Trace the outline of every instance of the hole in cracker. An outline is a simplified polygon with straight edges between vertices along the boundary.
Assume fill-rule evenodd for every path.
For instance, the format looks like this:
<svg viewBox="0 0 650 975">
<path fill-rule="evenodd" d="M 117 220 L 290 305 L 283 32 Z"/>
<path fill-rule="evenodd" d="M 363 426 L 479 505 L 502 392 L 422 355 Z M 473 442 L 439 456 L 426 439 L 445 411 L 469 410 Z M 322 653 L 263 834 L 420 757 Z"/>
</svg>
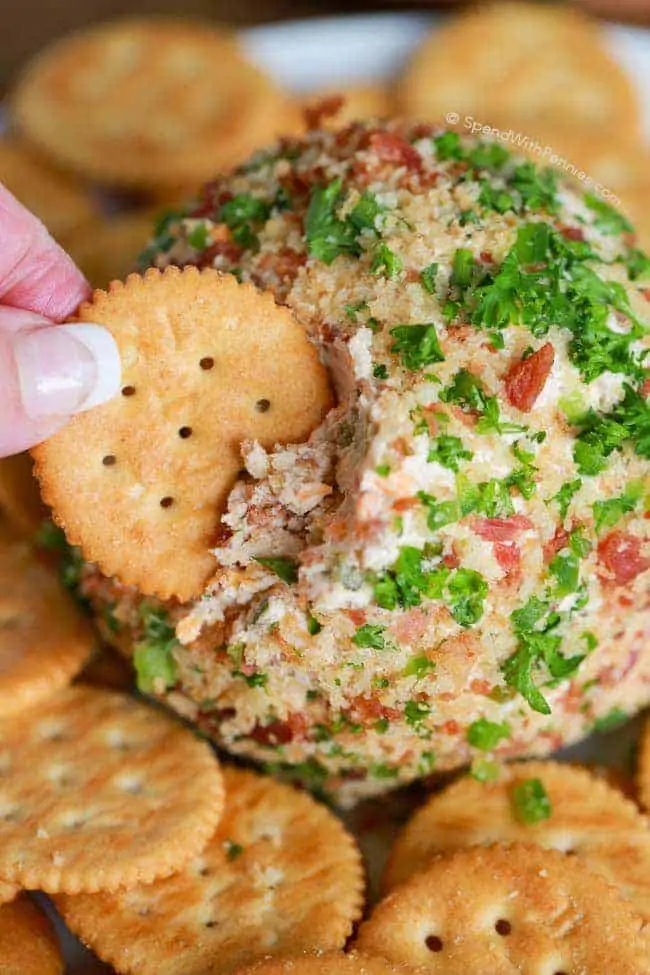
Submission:
<svg viewBox="0 0 650 975">
<path fill-rule="evenodd" d="M 261 413 L 265 413 L 269 411 L 271 406 L 270 400 L 263 398 L 256 402 L 255 409 Z"/>
<path fill-rule="evenodd" d="M 211 370 L 214 366 L 214 359 L 211 357 L 204 357 L 199 361 L 200 368 L 206 371 Z"/>
<path fill-rule="evenodd" d="M 160 506 L 163 508 L 170 508 L 174 503 L 174 499 L 170 496 L 164 496 L 160 501 Z"/>
<path fill-rule="evenodd" d="M 178 430 L 178 434 L 181 439 L 187 439 L 192 436 L 193 432 L 192 428 L 188 426 L 183 426 Z"/>
<path fill-rule="evenodd" d="M 116 464 L 117 459 L 115 455 L 105 455 L 102 460 L 103 465 L 108 467 Z"/>
<path fill-rule="evenodd" d="M 435 953 L 442 951 L 443 947 L 443 942 L 441 938 L 435 935 L 429 935 L 425 940 L 425 944 L 428 949 L 429 950 Z"/>
<path fill-rule="evenodd" d="M 212 919 L 205 922 L 204 923 L 204 927 L 208 929 L 216 928 L 217 924 L 218 923 L 214 920 Z"/>
<path fill-rule="evenodd" d="M 135 395 L 136 390 L 134 386 L 128 385 L 122 388 L 121 392 L 123 396 L 128 397 Z"/>
<path fill-rule="evenodd" d="M 511 934 L 512 928 L 511 923 L 505 919 L 501 918 L 496 921 L 494 928 L 496 932 L 501 936 L 505 937 Z"/>
</svg>

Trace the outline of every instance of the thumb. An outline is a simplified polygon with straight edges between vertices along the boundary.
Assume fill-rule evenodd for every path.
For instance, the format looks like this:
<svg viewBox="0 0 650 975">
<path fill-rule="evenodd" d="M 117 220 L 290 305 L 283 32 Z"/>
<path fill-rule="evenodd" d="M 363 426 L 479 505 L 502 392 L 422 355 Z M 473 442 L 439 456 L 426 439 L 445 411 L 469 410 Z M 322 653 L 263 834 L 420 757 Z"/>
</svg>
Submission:
<svg viewBox="0 0 650 975">
<path fill-rule="evenodd" d="M 113 397 L 119 390 L 121 369 L 119 354 L 113 336 L 102 326 L 91 324 L 55 325 L 35 313 L 0 306 L 0 457 L 24 450 L 51 436 L 75 414 L 84 411 Z"/>
</svg>

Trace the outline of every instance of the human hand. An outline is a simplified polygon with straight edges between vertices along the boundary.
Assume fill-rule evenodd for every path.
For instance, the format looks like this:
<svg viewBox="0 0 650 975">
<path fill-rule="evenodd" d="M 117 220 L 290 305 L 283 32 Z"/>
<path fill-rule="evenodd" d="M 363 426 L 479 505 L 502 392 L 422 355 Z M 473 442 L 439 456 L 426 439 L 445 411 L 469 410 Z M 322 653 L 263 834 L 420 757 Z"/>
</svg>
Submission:
<svg viewBox="0 0 650 975">
<path fill-rule="evenodd" d="M 111 334 L 101 326 L 91 324 L 60 325 L 90 293 L 89 286 L 70 258 L 49 235 L 43 225 L 0 184 L 0 457 L 21 451 L 49 437 L 75 414 L 106 401 L 118 392 L 120 381 L 120 358 Z"/>
</svg>

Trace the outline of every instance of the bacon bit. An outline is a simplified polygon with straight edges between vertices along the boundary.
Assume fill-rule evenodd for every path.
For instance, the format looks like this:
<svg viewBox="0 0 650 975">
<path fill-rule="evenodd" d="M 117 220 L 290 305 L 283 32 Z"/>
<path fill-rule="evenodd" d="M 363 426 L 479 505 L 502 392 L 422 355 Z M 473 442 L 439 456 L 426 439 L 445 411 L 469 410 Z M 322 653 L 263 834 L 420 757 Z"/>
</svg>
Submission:
<svg viewBox="0 0 650 975">
<path fill-rule="evenodd" d="M 560 525 L 556 529 L 555 533 L 552 539 L 545 543 L 543 550 L 545 563 L 549 563 L 553 559 L 555 555 L 568 545 L 570 534 L 564 527 Z"/>
<path fill-rule="evenodd" d="M 458 722 L 454 720 L 449 720 L 444 723 L 441 727 L 442 732 L 447 735 L 457 735 L 460 730 L 460 726 Z"/>
<path fill-rule="evenodd" d="M 566 239 L 573 241 L 578 241 L 583 242 L 585 239 L 583 229 L 576 227 L 563 226 L 559 228 L 561 233 Z"/>
<path fill-rule="evenodd" d="M 492 690 L 492 685 L 487 680 L 481 679 L 473 679 L 470 683 L 470 690 L 474 693 L 482 695 L 489 695 Z"/>
<path fill-rule="evenodd" d="M 350 708 L 347 714 L 352 716 L 363 723 L 371 723 L 380 719 L 385 718 L 389 720 L 398 720 L 401 716 L 401 711 L 383 704 L 380 700 L 360 695 L 350 700 Z"/>
<path fill-rule="evenodd" d="M 460 560 L 454 552 L 451 552 L 443 556 L 442 563 L 448 568 L 452 570 L 458 568 L 460 564 Z"/>
<path fill-rule="evenodd" d="M 554 346 L 550 343 L 546 343 L 529 357 L 521 360 L 513 365 L 506 376 L 504 382 L 507 398 L 512 405 L 523 412 L 529 412 L 532 408 L 543 389 L 552 368 L 554 360 Z"/>
<path fill-rule="evenodd" d="M 341 94 L 334 94 L 323 98 L 311 105 L 304 106 L 303 115 L 307 129 L 310 130 L 321 128 L 324 121 L 337 115 L 345 104 L 345 96 Z"/>
<path fill-rule="evenodd" d="M 300 713 L 293 713 L 284 721 L 274 721 L 267 725 L 256 725 L 250 733 L 250 737 L 260 744 L 273 746 L 287 744 L 297 739 L 302 741 L 306 738 L 308 723 L 306 717 Z"/>
<path fill-rule="evenodd" d="M 650 289 L 643 289 L 641 292 L 646 301 L 650 301 Z"/>
<path fill-rule="evenodd" d="M 396 623 L 391 626 L 390 631 L 394 636 L 398 643 L 414 643 L 424 635 L 428 627 L 429 620 L 427 615 L 421 608 L 415 608 L 402 615 Z"/>
<path fill-rule="evenodd" d="M 292 249 L 288 248 L 284 248 L 275 253 L 266 253 L 261 256 L 258 262 L 258 267 L 265 272 L 275 273 L 278 278 L 294 280 L 296 277 L 300 268 L 306 264 L 307 259 L 307 255 L 303 253 L 299 253 Z"/>
<path fill-rule="evenodd" d="M 412 132 L 414 139 L 421 139 L 431 137 L 437 132 L 441 131 L 438 127 L 430 123 L 418 123 L 413 127 Z"/>
<path fill-rule="evenodd" d="M 482 538 L 491 541 L 512 541 L 519 532 L 533 529 L 534 525 L 529 518 L 523 515 L 514 515 L 507 518 L 473 518 L 471 524 L 472 530 Z"/>
<path fill-rule="evenodd" d="M 243 249 L 235 242 L 231 239 L 230 232 L 226 227 L 226 234 L 221 233 L 220 227 L 215 229 L 213 237 L 217 235 L 217 229 L 219 232 L 217 239 L 206 250 L 202 252 L 197 263 L 198 268 L 211 267 L 217 258 L 222 257 L 230 263 L 235 264 L 239 261 L 243 253 Z"/>
<path fill-rule="evenodd" d="M 650 558 L 641 555 L 641 544 L 642 540 L 638 537 L 622 531 L 613 531 L 603 538 L 598 545 L 598 557 L 605 568 L 612 573 L 615 585 L 625 585 L 633 581 L 639 575 L 650 567 Z"/>
<path fill-rule="evenodd" d="M 422 503 L 416 498 L 402 498 L 395 501 L 392 507 L 394 511 L 401 512 L 409 510 L 417 507 Z"/>
<path fill-rule="evenodd" d="M 423 164 L 422 158 L 417 150 L 404 138 L 394 133 L 383 131 L 370 132 L 368 140 L 369 148 L 373 150 L 382 161 L 398 166 L 404 166 L 408 169 L 415 172 L 421 171 Z"/>
<path fill-rule="evenodd" d="M 407 268 L 404 274 L 405 280 L 409 283 L 414 283 L 420 281 L 420 273 L 416 269 L 412 268 Z"/>
<path fill-rule="evenodd" d="M 650 378 L 645 379 L 640 388 L 640 394 L 646 398 L 650 398 Z"/>
<path fill-rule="evenodd" d="M 497 541 L 493 543 L 493 552 L 498 563 L 505 573 L 505 578 L 510 578 L 518 575 L 521 567 L 521 553 L 519 547 L 513 543 L 505 543 Z"/>
<path fill-rule="evenodd" d="M 355 609 L 346 610 L 346 614 L 353 624 L 358 627 L 364 625 L 366 621 L 367 616 L 365 610 Z"/>
<path fill-rule="evenodd" d="M 487 264 L 494 264 L 494 259 L 492 253 L 488 251 L 482 251 L 480 254 L 480 262 Z"/>
</svg>

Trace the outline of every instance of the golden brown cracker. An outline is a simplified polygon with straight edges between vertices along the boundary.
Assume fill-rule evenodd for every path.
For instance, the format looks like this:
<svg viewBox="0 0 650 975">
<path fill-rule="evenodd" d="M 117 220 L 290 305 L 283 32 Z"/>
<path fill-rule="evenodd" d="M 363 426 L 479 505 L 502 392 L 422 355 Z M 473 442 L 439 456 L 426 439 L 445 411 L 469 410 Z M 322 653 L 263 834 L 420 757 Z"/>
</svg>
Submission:
<svg viewBox="0 0 650 975">
<path fill-rule="evenodd" d="M 105 218 L 81 225 L 64 239 L 66 248 L 93 287 L 104 288 L 113 280 L 121 279 L 137 269 L 138 257 L 153 234 L 155 218 L 153 212 L 148 210 L 123 213 L 110 218 Z"/>
<path fill-rule="evenodd" d="M 0 458 L 0 512 L 15 529 L 25 536 L 32 536 L 39 528 L 44 519 L 49 515 L 41 499 L 38 484 L 34 476 L 32 459 L 28 453 L 22 453 L 10 457 Z"/>
<path fill-rule="evenodd" d="M 49 921 L 36 905 L 27 895 L 23 894 L 15 900 L 0 907 L 0 970 L 3 975 L 63 975 L 65 966 L 56 935 Z"/>
<path fill-rule="evenodd" d="M 123 363 L 123 393 L 104 405 L 77 417 L 63 430 L 33 452 L 43 494 L 71 543 L 80 545 L 86 558 L 98 563 L 103 572 L 148 594 L 187 600 L 198 595 L 216 566 L 212 549 L 226 498 L 242 465 L 239 445 L 245 439 L 258 439 L 264 446 L 306 439 L 331 405 L 327 374 L 307 336 L 290 311 L 275 304 L 272 296 L 211 269 L 169 267 L 163 272 L 151 268 L 143 277 L 131 276 L 124 285 L 115 281 L 107 292 L 96 292 L 92 302 L 81 306 L 77 318 L 107 325 L 118 343 Z"/>
<path fill-rule="evenodd" d="M 53 42 L 26 66 L 10 100 L 17 125 L 33 143 L 49 153 L 58 162 L 88 178 L 113 185 L 158 190 L 180 186 L 196 186 L 246 157 L 251 151 L 274 137 L 282 123 L 287 99 L 277 86 L 245 58 L 231 34 L 203 23 L 160 17 L 119 20 L 93 26 Z"/>
<path fill-rule="evenodd" d="M 427 865 L 434 855 L 461 847 L 503 842 L 529 843 L 575 855 L 617 887 L 646 921 L 650 919 L 650 833 L 645 820 L 633 803 L 609 785 L 578 766 L 552 762 L 526 762 L 503 766 L 498 781 L 482 783 L 467 775 L 431 797 L 404 828 L 393 846 L 383 879 L 384 890 L 390 890 Z M 521 782 L 540 781 L 550 803 L 550 816 L 535 823 L 521 822 L 513 800 L 513 792 Z"/>
<path fill-rule="evenodd" d="M 411 878 L 381 902 L 359 932 L 358 947 L 384 956 L 391 961 L 447 975 L 488 972 L 492 975 L 527 975 L 615 971 L 619 975 L 639 975 L 650 970 L 647 936 L 641 934 L 643 922 L 607 881 L 592 872 L 576 857 L 568 857 L 560 852 L 516 844 L 459 850 L 436 858 L 426 870 Z"/>
<path fill-rule="evenodd" d="M 108 890 L 140 882 L 147 883 L 182 867 L 190 857 L 197 855 L 214 830 L 222 811 L 223 793 L 219 764 L 210 748 L 172 718 L 128 696 L 76 685 L 63 691 L 37 709 L 31 709 L 0 725 L 0 876 L 25 888 L 69 892 Z"/>
<path fill-rule="evenodd" d="M 331 952 L 321 955 L 307 955 L 290 958 L 270 958 L 240 971 L 237 975 L 406 975 L 413 970 L 400 965 L 394 965 L 381 957 L 353 952 L 347 955 L 340 952 Z"/>
<path fill-rule="evenodd" d="M 81 669 L 93 649 L 96 639 L 89 624 L 50 570 L 38 561 L 29 543 L 13 536 L 5 528 L 0 531 L 0 719 L 9 719 L 25 709 L 41 704 L 67 685 Z"/>
<path fill-rule="evenodd" d="M 6 136 L 0 140 L 0 180 L 20 202 L 42 220 L 52 235 L 61 240 L 81 223 L 91 220 L 97 215 L 97 207 L 90 193 L 82 186 L 57 169 L 48 161 L 22 142 L 14 138 Z"/>
<path fill-rule="evenodd" d="M 521 2 L 484 5 L 452 19 L 430 34 L 408 66 L 399 90 L 399 101 L 406 115 L 421 121 L 443 121 L 451 113 L 448 123 L 466 130 L 466 118 L 535 137 L 539 124 L 554 122 L 583 129 L 605 129 L 612 134 L 640 130 L 638 99 L 630 80 L 604 49 L 598 26 L 580 12 L 563 7 Z"/>
<path fill-rule="evenodd" d="M 250 772 L 229 768 L 224 769 L 226 804 L 223 819 L 203 852 L 172 878 L 118 893 L 57 898 L 57 903 L 70 927 L 103 959 L 127 975 L 216 975 L 233 972 L 265 956 L 342 948 L 363 907 L 363 870 L 357 846 L 336 817 L 305 793 Z"/>
</svg>

